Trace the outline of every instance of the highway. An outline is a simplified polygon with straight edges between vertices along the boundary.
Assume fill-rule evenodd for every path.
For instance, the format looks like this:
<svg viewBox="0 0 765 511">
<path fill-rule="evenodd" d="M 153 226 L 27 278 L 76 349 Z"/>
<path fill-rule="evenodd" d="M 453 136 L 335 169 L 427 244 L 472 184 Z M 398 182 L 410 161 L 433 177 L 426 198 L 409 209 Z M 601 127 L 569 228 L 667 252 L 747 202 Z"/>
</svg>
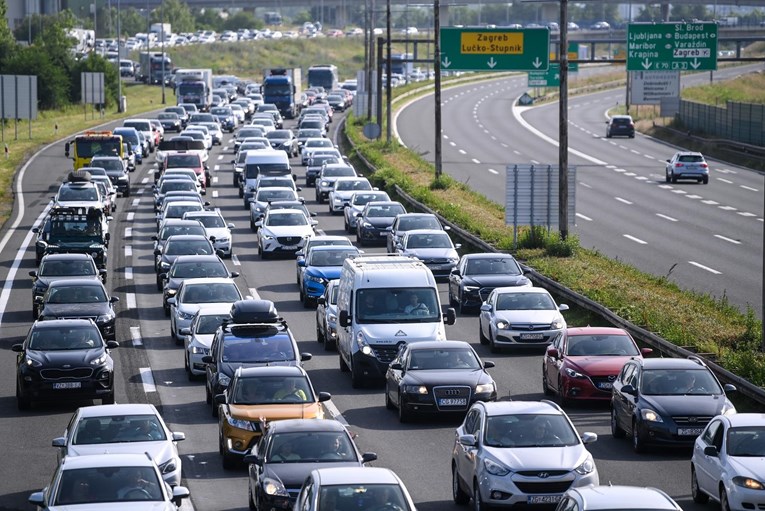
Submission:
<svg viewBox="0 0 765 511">
<path fill-rule="evenodd" d="M 121 300 L 117 305 L 119 349 L 115 350 L 117 402 L 150 402 L 158 406 L 172 430 L 185 432 L 187 440 L 178 444 L 183 458 L 184 483 L 191 489 L 191 506 L 200 511 L 238 510 L 247 508 L 246 470 L 224 471 L 218 451 L 217 423 L 205 402 L 203 382 L 189 382 L 183 369 L 183 352 L 169 337 L 169 321 L 163 314 L 160 294 L 156 291 L 151 238 L 155 231 L 151 191 L 153 158 L 149 158 L 131 176 L 133 196 L 118 199 L 118 208 L 111 225 L 108 289 Z M 236 282 L 244 293 L 272 300 L 291 326 L 300 348 L 315 355 L 305 366 L 317 391 L 329 391 L 333 396 L 329 410 L 348 423 L 361 450 L 377 452 L 379 459 L 374 465 L 392 468 L 403 478 L 421 511 L 458 510 L 450 495 L 450 454 L 459 418 L 433 419 L 400 426 L 395 413 L 385 409 L 381 388 L 353 390 L 347 373 L 340 373 L 337 353 L 326 351 L 315 339 L 315 311 L 302 308 L 294 278 L 294 259 L 261 261 L 257 255 L 255 237 L 249 229 L 248 215 L 231 183 L 232 138 L 227 134 L 222 147 L 213 150 L 209 161 L 214 181 L 206 197 L 235 226 L 234 257 L 226 262 L 230 269 L 242 273 Z M 63 157 L 63 141 L 45 148 L 18 177 L 16 212 L 0 237 L 0 252 L 3 262 L 0 274 L 5 284 L 0 296 L 2 339 L 0 386 L 0 449 L 4 454 L 0 466 L 0 509 L 28 509 L 27 496 L 48 484 L 57 458 L 50 440 L 61 434 L 74 410 L 91 402 L 41 404 L 26 412 L 17 411 L 14 393 L 14 356 L 9 347 L 23 338 L 30 326 L 31 287 L 28 272 L 35 268 L 31 229 L 40 222 L 42 212 L 72 164 Z M 603 483 L 651 485 L 665 490 L 687 510 L 703 510 L 690 500 L 689 451 L 659 452 L 636 456 L 627 441 L 613 439 L 609 433 L 608 410 L 605 406 L 571 406 L 568 411 L 580 432 L 594 431 L 600 438 L 591 448 Z M 481 356 L 498 364 L 491 372 L 497 382 L 501 399 L 541 400 L 541 352 L 491 354 L 477 340 L 477 316 L 462 316 L 446 331 L 449 338 L 471 341 Z M 313 190 L 302 190 L 311 210 L 318 211 L 319 229 L 328 234 L 344 234 L 342 217 L 329 215 L 325 206 L 316 205 Z M 510 117 L 510 92 L 495 94 L 506 98 L 505 123 Z M 461 158 L 457 148 L 449 150 L 450 166 Z M 506 161 L 512 150 L 493 156 L 496 162 Z M 303 169 L 295 162 L 298 184 L 303 184 Z M 446 286 L 441 286 L 442 304 L 447 300 Z M 456 126 L 447 125 L 447 133 L 457 135 Z M 498 84 L 490 84 L 485 91 L 501 90 Z M 367 254 L 385 249 L 366 248 Z M 484 150 L 499 144 L 488 142 Z"/>
<path fill-rule="evenodd" d="M 579 237 L 583 246 L 632 265 L 645 272 L 671 280 L 683 288 L 725 299 L 744 310 L 749 304 L 759 316 L 761 302 L 763 195 L 765 180 L 759 172 L 709 159 L 711 174 L 709 186 L 692 182 L 664 183 L 664 161 L 679 149 L 640 133 L 634 138 L 604 138 L 607 109 L 625 102 L 622 89 L 569 97 L 569 165 L 576 166 L 576 226 L 570 230 Z M 505 169 L 508 164 L 558 164 L 558 103 L 515 109 L 512 101 L 527 89 L 525 75 L 446 89 L 443 93 L 443 170 L 501 205 L 505 200 Z M 433 119 L 433 95 L 414 101 L 399 114 L 396 126 L 404 144 L 433 160 L 433 130 L 424 129 L 420 119 Z M 721 80 L 762 66 L 749 66 L 715 71 L 714 80 Z M 683 87 L 709 81 L 709 72 L 683 77 Z"/>
</svg>

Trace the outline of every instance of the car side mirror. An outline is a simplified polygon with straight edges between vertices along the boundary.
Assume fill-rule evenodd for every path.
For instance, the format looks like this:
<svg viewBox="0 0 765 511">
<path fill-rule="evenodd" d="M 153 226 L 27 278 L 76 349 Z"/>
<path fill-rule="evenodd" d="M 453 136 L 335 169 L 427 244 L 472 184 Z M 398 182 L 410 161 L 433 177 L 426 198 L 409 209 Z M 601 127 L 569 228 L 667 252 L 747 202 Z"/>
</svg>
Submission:
<svg viewBox="0 0 765 511">
<path fill-rule="evenodd" d="M 450 273 L 451 275 L 458 276 L 460 275 L 459 268 L 456 267 L 452 269 Z"/>
<path fill-rule="evenodd" d="M 446 325 L 452 325 L 455 323 L 456 319 L 456 313 L 455 309 L 450 307 L 451 308 L 448 308 L 446 313 L 443 317 L 443 319 Z"/>
<path fill-rule="evenodd" d="M 312 354 L 311 353 L 303 352 L 304 353 L 300 353 L 300 358 L 301 362 L 307 361 L 311 360 L 312 356 Z"/>
<path fill-rule="evenodd" d="M 185 487 L 181 486 L 175 486 L 172 490 L 172 501 L 177 507 L 181 507 L 183 498 L 188 498 L 190 494 L 189 490 Z"/>
<path fill-rule="evenodd" d="M 191 330 L 189 327 L 185 327 L 185 328 L 180 329 L 179 333 L 182 335 L 186 336 L 191 335 Z"/>
<path fill-rule="evenodd" d="M 155 249 L 154 251 L 154 255 L 157 256 L 161 255 L 161 250 L 159 249 Z"/>
<path fill-rule="evenodd" d="M 468 447 L 476 447 L 477 445 L 477 440 L 475 435 L 472 435 L 469 434 L 465 435 L 460 435 L 458 442 L 462 445 Z"/>
<path fill-rule="evenodd" d="M 462 245 L 461 243 L 458 243 L 454 245 L 455 250 L 456 249 L 460 249 Z"/>
<path fill-rule="evenodd" d="M 226 395 L 224 394 L 218 394 L 214 396 L 214 403 L 217 404 L 222 405 L 226 404 Z"/>
<path fill-rule="evenodd" d="M 106 234 L 105 232 L 104 239 L 107 241 L 109 241 L 111 236 L 109 232 L 107 232 Z M 107 221 L 110 218 L 112 217 L 107 217 Z"/>
<path fill-rule="evenodd" d="M 705 447 L 703 451 L 704 455 L 709 456 L 716 457 L 720 456 L 717 447 L 710 445 Z"/>
<path fill-rule="evenodd" d="M 106 345 L 107 349 L 115 349 L 119 348 L 120 345 L 118 341 L 112 341 L 114 340 L 110 341 L 107 341 Z"/>
<path fill-rule="evenodd" d="M 119 297 L 115 296 L 111 296 L 109 300 L 110 303 L 116 303 L 120 301 Z"/>
<path fill-rule="evenodd" d="M 168 298 L 167 303 L 170 305 L 175 305 L 177 300 L 176 299 L 175 297 L 170 297 L 172 298 Z"/>
<path fill-rule="evenodd" d="M 449 226 L 443 226 L 443 230 L 446 231 L 452 230 L 451 229 L 451 227 Z"/>
<path fill-rule="evenodd" d="M 52 447 L 62 448 L 66 446 L 66 438 L 64 437 L 57 437 L 52 440 Z"/>
<path fill-rule="evenodd" d="M 331 400 L 332 395 L 328 392 L 319 392 L 318 396 L 318 400 L 319 402 L 323 402 Z"/>
<path fill-rule="evenodd" d="M 654 349 L 650 348 L 641 348 L 641 350 L 640 351 L 643 356 L 646 356 L 652 353 Z"/>
<path fill-rule="evenodd" d="M 298 259 L 297 262 L 297 266 L 300 267 L 304 267 L 306 266 L 306 262 L 305 259 Z"/>
<path fill-rule="evenodd" d="M 548 347 L 547 350 L 546 354 L 550 357 L 555 359 L 559 358 L 559 352 L 557 348 L 552 347 Z"/>
<path fill-rule="evenodd" d="M 338 319 L 339 324 L 343 327 L 347 327 L 351 325 L 351 321 L 352 317 L 349 314 L 347 310 L 341 310 L 339 314 Z"/>
<path fill-rule="evenodd" d="M 588 444 L 596 442 L 598 437 L 596 433 L 590 432 L 584 432 L 581 437 L 583 444 Z"/>
<path fill-rule="evenodd" d="M 320 305 L 325 305 L 326 303 L 326 298 L 323 296 L 321 296 L 317 298 L 317 304 Z"/>
<path fill-rule="evenodd" d="M 206 355 L 202 357 L 202 362 L 206 364 L 212 364 L 213 362 L 213 357 L 209 355 Z"/>
<path fill-rule="evenodd" d="M 389 365 L 390 368 L 394 370 L 399 370 L 403 371 L 403 367 L 401 363 L 397 362 L 394 362 Z"/>
<path fill-rule="evenodd" d="M 33 270 L 28 272 L 29 276 L 35 278 L 37 277 L 37 271 Z"/>
<path fill-rule="evenodd" d="M 262 466 L 263 460 L 256 454 L 246 454 L 243 458 L 243 462 L 246 464 L 251 464 L 259 466 Z"/>
<path fill-rule="evenodd" d="M 372 452 L 367 452 L 362 454 L 362 463 L 365 463 L 377 460 L 378 458 L 377 454 Z"/>
<path fill-rule="evenodd" d="M 483 365 L 484 369 L 494 368 L 495 366 L 495 362 L 491 361 L 483 361 Z"/>
<path fill-rule="evenodd" d="M 621 388 L 622 393 L 634 396 L 637 396 L 638 393 L 636 388 L 632 385 L 628 384 L 629 385 L 625 385 Z"/>
<path fill-rule="evenodd" d="M 558 306 L 558 310 L 561 312 L 567 311 L 569 310 L 569 306 L 566 304 L 561 304 Z"/>
<path fill-rule="evenodd" d="M 725 384 L 723 388 L 725 393 L 734 392 L 738 391 L 737 390 L 737 388 L 735 385 L 729 384 Z"/>
<path fill-rule="evenodd" d="M 186 438 L 185 433 L 181 432 L 172 432 L 171 434 L 171 438 L 173 442 L 184 441 Z"/>
<path fill-rule="evenodd" d="M 668 159 L 664 160 L 668 163 L 670 162 L 670 159 Z"/>
<path fill-rule="evenodd" d="M 480 311 L 486 312 L 490 312 L 492 310 L 492 306 L 489 304 L 485 302 L 480 306 Z"/>
</svg>

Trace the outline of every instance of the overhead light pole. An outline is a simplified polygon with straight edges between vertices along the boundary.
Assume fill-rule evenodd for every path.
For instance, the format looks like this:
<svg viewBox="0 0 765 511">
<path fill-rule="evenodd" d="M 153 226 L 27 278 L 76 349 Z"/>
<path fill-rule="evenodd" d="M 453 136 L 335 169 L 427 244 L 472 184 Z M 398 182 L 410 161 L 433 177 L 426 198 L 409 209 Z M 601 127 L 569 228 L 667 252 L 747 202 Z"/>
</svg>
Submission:
<svg viewBox="0 0 765 511">
<path fill-rule="evenodd" d="M 160 33 L 161 41 L 162 63 L 161 82 L 161 91 L 162 97 L 161 101 L 163 105 L 166 104 L 165 87 L 165 61 L 166 61 L 164 40 L 165 38 L 164 27 L 164 23 L 163 8 L 164 0 L 160 4 L 160 21 L 161 29 Z"/>
<path fill-rule="evenodd" d="M 122 92 L 121 62 L 122 55 L 121 34 L 121 13 L 120 4 L 121 0 L 117 0 L 117 37 L 118 57 L 117 61 L 118 69 L 118 112 L 123 113 Z"/>
</svg>

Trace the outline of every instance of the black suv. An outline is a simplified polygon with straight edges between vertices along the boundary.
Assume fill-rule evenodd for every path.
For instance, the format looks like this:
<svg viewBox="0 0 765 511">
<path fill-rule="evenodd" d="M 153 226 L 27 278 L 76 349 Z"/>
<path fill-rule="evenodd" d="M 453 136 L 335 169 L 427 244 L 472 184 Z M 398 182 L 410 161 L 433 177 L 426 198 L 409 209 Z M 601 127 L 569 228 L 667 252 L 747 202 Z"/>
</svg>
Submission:
<svg viewBox="0 0 765 511">
<path fill-rule="evenodd" d="M 80 279 L 84 278 L 105 281 L 107 269 L 98 269 L 92 257 L 88 254 L 64 253 L 62 254 L 50 254 L 43 257 L 37 270 L 30 271 L 29 275 L 33 278 L 32 297 L 32 305 L 33 319 L 37 319 L 39 312 L 38 306 L 35 302 L 38 297 L 43 297 L 51 282 L 55 280 Z"/>
<path fill-rule="evenodd" d="M 16 399 L 19 410 L 28 409 L 34 401 L 48 399 L 60 402 L 64 400 L 101 399 L 103 404 L 114 404 L 114 364 L 109 352 L 120 345 L 115 341 L 104 342 L 98 328 L 92 320 L 84 319 L 66 319 L 68 320 L 37 321 L 31 327 L 23 343 L 13 345 L 11 350 L 17 353 Z"/>
<path fill-rule="evenodd" d="M 613 115 L 606 123 L 607 127 L 606 130 L 606 138 L 611 138 L 615 136 L 625 136 L 631 138 L 635 138 L 635 127 L 633 119 L 630 115 Z"/>
<path fill-rule="evenodd" d="M 300 353 L 296 342 L 285 320 L 278 315 L 272 301 L 265 300 L 241 300 L 234 303 L 231 310 L 231 321 L 225 323 L 215 332 L 209 354 L 201 359 L 206 365 L 206 400 L 212 407 L 212 415 L 217 417 L 217 406 L 213 401 L 213 397 L 224 392 L 230 383 L 237 368 L 244 367 L 273 366 L 277 365 L 298 366 L 312 357 L 311 353 Z"/>
<path fill-rule="evenodd" d="M 611 430 L 614 437 L 621 438 L 630 432 L 634 451 L 641 452 L 650 444 L 666 446 L 690 447 L 708 423 L 717 415 L 737 413 L 735 408 L 725 393 L 735 391 L 736 387 L 729 384 L 722 386 L 710 369 L 696 356 L 687 359 L 667 358 L 633 358 L 626 363 L 613 383 L 611 405 Z"/>
<path fill-rule="evenodd" d="M 36 299 L 35 303 L 38 307 L 40 320 L 46 320 L 80 318 L 92 319 L 98 327 L 103 338 L 111 340 L 116 340 L 116 315 L 112 305 L 120 300 L 115 296 L 109 297 L 106 289 L 100 280 L 88 279 L 69 279 L 65 280 L 54 280 L 50 282 L 48 289 L 43 296 Z"/>
<path fill-rule="evenodd" d="M 33 232 L 37 234 L 35 245 L 36 253 L 36 265 L 39 265 L 44 255 L 54 253 L 83 253 L 91 255 L 100 269 L 107 269 L 107 249 L 110 237 L 108 230 L 108 220 L 112 217 L 107 217 L 102 209 L 82 207 L 58 207 L 51 210 L 43 221 L 42 226 L 33 228 Z"/>
</svg>

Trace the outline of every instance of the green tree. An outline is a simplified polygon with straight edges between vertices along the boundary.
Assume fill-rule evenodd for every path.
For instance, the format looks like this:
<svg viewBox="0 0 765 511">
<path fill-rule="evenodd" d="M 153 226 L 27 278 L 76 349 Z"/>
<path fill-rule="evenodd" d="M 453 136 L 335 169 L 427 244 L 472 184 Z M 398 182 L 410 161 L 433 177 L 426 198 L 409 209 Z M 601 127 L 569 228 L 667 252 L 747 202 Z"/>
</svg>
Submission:
<svg viewBox="0 0 765 511">
<path fill-rule="evenodd" d="M 633 21 L 640 22 L 650 22 L 661 21 L 661 10 L 659 6 L 649 6 L 647 5 L 642 8 L 639 14 L 635 17 Z"/>
<path fill-rule="evenodd" d="M 674 21 L 690 21 L 694 19 L 704 20 L 712 17 L 710 13 L 709 13 L 704 5 L 673 5 L 671 10 L 670 19 Z"/>
<path fill-rule="evenodd" d="M 59 108 L 69 104 L 69 77 L 65 69 L 55 64 L 46 52 L 45 47 L 38 45 L 34 45 L 27 47 L 22 47 L 4 64 L 4 73 L 23 75 L 37 75 L 38 107 L 42 110 Z"/>
<path fill-rule="evenodd" d="M 196 12 L 195 15 L 195 24 L 198 29 L 206 30 L 221 31 L 224 21 L 220 15 L 219 11 L 216 9 L 204 9 Z"/>
<path fill-rule="evenodd" d="M 104 73 L 105 98 L 107 105 L 117 105 L 118 83 L 118 73 L 115 65 L 101 56 L 91 52 L 88 57 L 80 60 L 72 68 L 70 76 L 70 92 L 69 96 L 72 103 L 79 103 L 81 100 L 81 72 L 100 72 Z"/>
<path fill-rule="evenodd" d="M 293 23 L 302 26 L 304 23 L 313 21 L 310 11 L 306 10 L 302 10 L 296 14 L 293 18 Z"/>
<path fill-rule="evenodd" d="M 158 23 L 162 22 L 171 24 L 171 28 L 174 33 L 191 32 L 195 31 L 195 20 L 191 10 L 186 3 L 179 0 L 163 0 L 160 8 L 155 8 L 151 13 L 150 18 L 152 23 Z"/>
<path fill-rule="evenodd" d="M 228 17 L 224 22 L 222 26 L 223 30 L 229 30 L 236 31 L 241 28 L 253 28 L 256 26 L 257 22 L 254 16 L 251 12 L 241 11 Z"/>
<path fill-rule="evenodd" d="M 4 68 L 4 63 L 11 58 L 17 47 L 17 45 L 12 32 L 8 24 L 4 22 L 0 22 L 0 68 Z M 6 0 L 0 0 L 0 20 L 6 20 L 7 8 Z"/>
<path fill-rule="evenodd" d="M 121 32 L 122 30 L 123 37 L 132 36 L 137 33 L 146 32 L 148 28 L 147 20 L 139 11 L 134 8 L 122 9 L 120 18 Z"/>
</svg>

